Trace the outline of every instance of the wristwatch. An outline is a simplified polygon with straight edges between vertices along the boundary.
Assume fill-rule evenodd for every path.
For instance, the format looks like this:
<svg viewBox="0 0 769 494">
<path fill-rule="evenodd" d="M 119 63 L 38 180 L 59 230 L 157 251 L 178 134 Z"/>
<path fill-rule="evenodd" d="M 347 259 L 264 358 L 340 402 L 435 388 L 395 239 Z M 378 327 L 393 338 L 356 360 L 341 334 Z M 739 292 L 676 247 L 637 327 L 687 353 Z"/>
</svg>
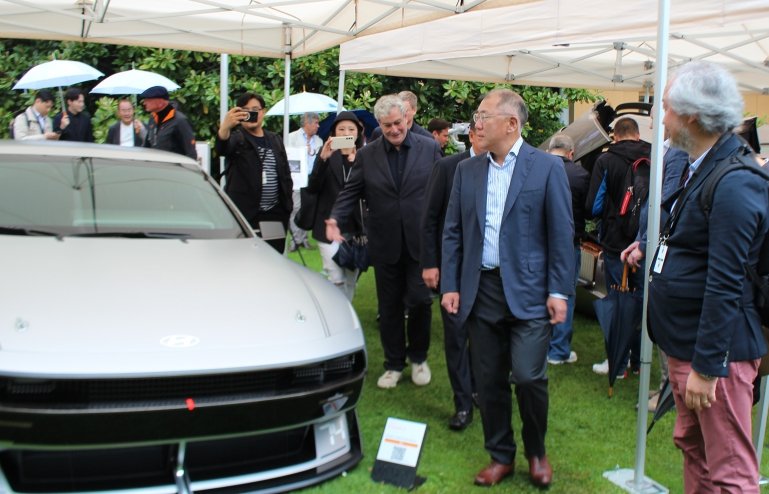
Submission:
<svg viewBox="0 0 769 494">
<path fill-rule="evenodd" d="M 710 381 L 716 380 L 719 376 L 711 375 L 700 373 L 698 372 L 699 375 L 704 379 Z"/>
</svg>

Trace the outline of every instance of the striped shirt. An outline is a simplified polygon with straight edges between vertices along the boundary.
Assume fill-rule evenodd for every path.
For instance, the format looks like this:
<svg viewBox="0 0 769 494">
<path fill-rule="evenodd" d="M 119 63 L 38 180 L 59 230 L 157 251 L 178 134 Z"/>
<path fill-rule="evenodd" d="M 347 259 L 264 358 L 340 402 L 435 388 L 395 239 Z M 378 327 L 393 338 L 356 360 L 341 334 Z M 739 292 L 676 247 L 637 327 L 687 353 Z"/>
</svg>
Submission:
<svg viewBox="0 0 769 494">
<path fill-rule="evenodd" d="M 277 172 L 277 165 L 274 150 L 269 145 L 266 137 L 261 137 L 244 134 L 256 143 L 259 156 L 262 163 L 262 188 L 260 206 L 260 211 L 268 211 L 275 207 L 278 203 L 279 184 Z"/>
<path fill-rule="evenodd" d="M 501 166 L 494 161 L 490 152 L 486 154 L 489 163 L 487 181 L 486 212 L 482 258 L 482 268 L 487 270 L 500 267 L 499 244 L 499 237 L 502 218 L 510 184 L 515 167 L 517 155 L 523 143 L 523 139 L 519 137 L 505 157 L 504 161 Z"/>
</svg>

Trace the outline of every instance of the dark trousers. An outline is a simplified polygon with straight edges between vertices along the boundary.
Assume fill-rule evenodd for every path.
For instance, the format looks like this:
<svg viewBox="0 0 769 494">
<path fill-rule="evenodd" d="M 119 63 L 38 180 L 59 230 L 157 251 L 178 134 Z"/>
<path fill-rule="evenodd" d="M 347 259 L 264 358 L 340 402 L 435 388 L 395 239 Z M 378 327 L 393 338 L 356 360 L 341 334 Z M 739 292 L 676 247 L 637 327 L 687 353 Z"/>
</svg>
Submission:
<svg viewBox="0 0 769 494">
<path fill-rule="evenodd" d="M 522 437 L 527 459 L 533 456 L 542 457 L 545 453 L 545 439 L 549 401 L 546 371 L 546 361 L 551 329 L 547 319 L 519 320 L 512 315 L 504 297 L 502 282 L 497 270 L 495 274 L 485 272 L 481 274 L 478 293 L 466 325 L 469 334 L 472 367 L 483 425 L 485 446 L 493 460 L 506 464 L 512 464 L 517 449 L 511 424 L 512 416 L 511 384 L 514 384 L 522 425 Z"/>
<path fill-rule="evenodd" d="M 453 393 L 455 411 L 472 411 L 473 403 L 472 398 L 473 386 L 470 362 L 470 354 L 468 344 L 468 334 L 465 326 L 459 322 L 457 315 L 449 313 L 441 307 L 441 313 L 444 329 L 444 348 L 449 380 Z"/>
<path fill-rule="evenodd" d="M 430 292 L 422 280 L 420 264 L 407 253 L 404 244 L 404 249 L 397 263 L 391 264 L 376 264 L 374 267 L 380 317 L 380 336 L 385 358 L 384 367 L 387 370 L 401 371 L 406 367 L 406 358 L 413 363 L 421 363 L 426 360 L 430 341 L 431 311 L 431 302 Z M 404 318 L 405 309 L 408 309 L 409 318 L 407 325 Z"/>
</svg>

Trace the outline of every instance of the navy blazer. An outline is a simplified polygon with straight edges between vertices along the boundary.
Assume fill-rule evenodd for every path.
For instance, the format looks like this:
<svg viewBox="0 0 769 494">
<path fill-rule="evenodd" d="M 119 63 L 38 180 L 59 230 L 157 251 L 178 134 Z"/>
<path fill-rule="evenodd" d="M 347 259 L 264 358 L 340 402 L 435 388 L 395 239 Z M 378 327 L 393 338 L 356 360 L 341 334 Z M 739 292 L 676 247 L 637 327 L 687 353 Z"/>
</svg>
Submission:
<svg viewBox="0 0 769 494">
<path fill-rule="evenodd" d="M 524 142 L 517 157 L 500 226 L 500 268 L 505 298 L 513 316 L 522 320 L 549 317 L 546 304 L 549 293 L 574 294 L 574 232 L 569 185 L 561 158 L 536 149 Z M 444 226 L 442 257 L 441 293 L 460 292 L 459 316 L 461 323 L 467 319 L 477 295 L 480 277 L 486 211 L 488 152 L 460 162 L 456 172 Z"/>
<path fill-rule="evenodd" d="M 433 165 L 440 157 L 440 150 L 434 139 L 417 135 L 409 131 L 407 135 L 410 146 L 400 187 L 396 187 L 389 165 L 385 149 L 385 137 L 377 139 L 357 151 L 354 165 L 349 180 L 337 198 L 330 217 L 336 219 L 338 223 L 350 217 L 358 206 L 358 198 L 365 198 L 368 209 L 366 228 L 369 254 L 373 264 L 392 264 L 400 259 L 404 239 L 410 256 L 415 260 L 419 260 L 420 248 L 420 224 L 427 185 Z"/>
<path fill-rule="evenodd" d="M 691 363 L 695 371 L 708 375 L 728 377 L 728 362 L 757 359 L 767 352 L 761 329 L 760 320 L 754 305 L 754 293 L 743 267 L 745 262 L 757 265 L 760 245 L 769 227 L 769 189 L 763 179 L 748 171 L 735 171 L 725 175 L 716 187 L 709 219 L 705 217 L 699 202 L 703 183 L 713 170 L 728 163 L 741 144 L 733 134 L 716 150 L 709 153 L 680 196 L 672 213 L 675 223 L 666 242 L 667 252 L 660 274 L 654 271 L 657 254 L 651 259 L 648 308 L 648 319 L 651 336 L 668 355 Z"/>
</svg>

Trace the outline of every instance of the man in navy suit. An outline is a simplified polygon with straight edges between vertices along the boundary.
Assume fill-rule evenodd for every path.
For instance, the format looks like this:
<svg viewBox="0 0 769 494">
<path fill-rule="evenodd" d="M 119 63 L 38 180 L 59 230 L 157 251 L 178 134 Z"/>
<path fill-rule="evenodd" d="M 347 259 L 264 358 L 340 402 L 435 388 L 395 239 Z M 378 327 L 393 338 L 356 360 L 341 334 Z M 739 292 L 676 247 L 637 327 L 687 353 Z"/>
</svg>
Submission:
<svg viewBox="0 0 769 494">
<path fill-rule="evenodd" d="M 383 137 L 368 144 L 357 152 L 349 179 L 340 193 L 327 221 L 326 236 L 329 240 L 344 242 L 338 224 L 349 218 L 358 207 L 359 199 L 365 199 L 368 209 L 366 224 L 369 255 L 374 268 L 380 315 L 380 335 L 385 357 L 385 372 L 376 383 L 381 389 L 394 388 L 400 380 L 407 361 L 411 362 L 411 379 L 418 386 L 430 383 L 431 373 L 426 361 L 430 342 L 431 310 L 430 292 L 422 279 L 419 261 L 420 225 L 427 185 L 433 165 L 440 156 L 439 147 L 433 139 L 417 135 L 408 130 L 405 103 L 396 95 L 387 95 L 380 98 L 374 106 L 374 113 L 383 131 Z M 404 309 L 408 309 L 408 325 L 404 320 Z"/>
<path fill-rule="evenodd" d="M 441 287 L 443 307 L 466 325 L 470 340 L 471 360 L 483 425 L 485 445 L 492 462 L 475 477 L 475 484 L 485 486 L 497 484 L 514 470 L 516 446 L 511 425 L 512 413 L 511 383 L 516 385 L 516 394 L 523 425 L 522 434 L 532 484 L 546 488 L 552 481 L 552 469 L 545 453 L 545 437 L 548 411 L 547 356 L 552 325 L 566 320 L 568 296 L 574 292 L 574 233 L 569 186 L 561 159 L 538 150 L 523 141 L 521 131 L 529 115 L 525 103 L 518 94 L 507 89 L 496 89 L 485 95 L 474 116 L 479 145 L 489 152 L 464 161 L 457 168 L 444 226 Z"/>
<path fill-rule="evenodd" d="M 728 165 L 736 154 L 741 152 L 741 142 L 731 131 L 742 121 L 743 101 L 735 80 L 725 69 L 709 62 L 697 61 L 683 65 L 668 83 L 663 95 L 664 123 L 673 145 L 687 152 L 691 161 L 684 188 L 673 196 L 671 215 L 663 229 L 659 246 L 650 263 L 648 302 L 649 327 L 652 337 L 668 356 L 669 376 L 677 411 L 673 438 L 684 457 L 684 486 L 687 493 L 720 492 L 758 493 L 758 466 L 751 438 L 751 415 L 753 384 L 761 357 L 766 351 L 752 285 L 745 272 L 746 263 L 757 266 L 761 244 L 769 228 L 769 190 L 765 181 L 748 170 L 733 171 L 722 177 L 715 190 L 710 213 L 706 215 L 700 203 L 704 182 L 720 167 Z"/>
</svg>

